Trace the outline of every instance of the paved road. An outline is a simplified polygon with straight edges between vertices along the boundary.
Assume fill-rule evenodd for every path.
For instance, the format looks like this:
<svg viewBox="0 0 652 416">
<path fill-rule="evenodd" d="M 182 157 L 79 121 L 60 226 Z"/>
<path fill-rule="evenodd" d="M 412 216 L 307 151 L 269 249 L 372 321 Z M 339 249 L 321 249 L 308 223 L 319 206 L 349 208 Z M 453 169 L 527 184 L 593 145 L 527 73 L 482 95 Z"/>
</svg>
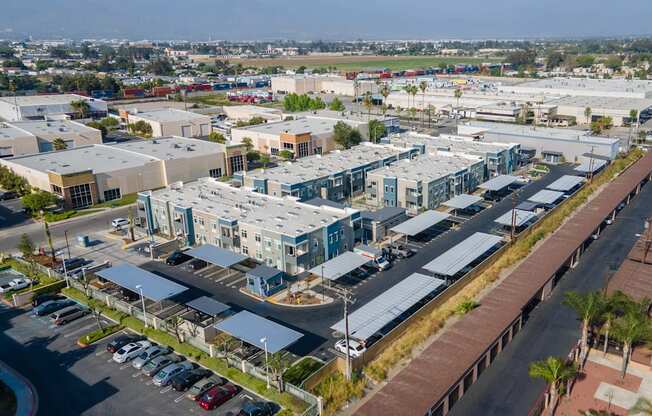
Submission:
<svg viewBox="0 0 652 416">
<path fill-rule="evenodd" d="M 67 231 L 70 244 L 75 244 L 76 236 L 90 234 L 109 229 L 111 228 L 111 220 L 118 217 L 126 217 L 130 207 L 120 207 L 97 214 L 92 214 L 71 219 L 63 222 L 49 225 L 55 246 L 59 246 L 65 241 L 64 232 Z M 0 252 L 11 252 L 15 251 L 21 235 L 25 233 L 30 237 L 36 246 L 41 244 L 46 245 L 45 240 L 43 224 L 39 222 L 34 222 L 29 224 L 8 229 L 4 229 L 0 228 Z"/>
<path fill-rule="evenodd" d="M 29 224 L 35 222 L 29 216 L 23 213 L 23 204 L 19 198 L 6 201 L 0 201 L 0 230 L 12 227 L 16 227 Z"/>
<path fill-rule="evenodd" d="M 580 336 L 579 324 L 573 311 L 562 304 L 564 292 L 571 290 L 582 292 L 597 290 L 604 287 L 607 277 L 618 268 L 637 239 L 635 235 L 643 230 L 643 220 L 652 214 L 652 187 L 646 186 L 640 196 L 621 212 L 613 225 L 607 227 L 599 239 L 592 244 L 582 257 L 579 265 L 564 276 L 548 300 L 540 305 L 530 316 L 523 329 L 499 356 L 492 366 L 486 370 L 478 381 L 462 399 L 453 407 L 452 415 L 480 415 L 521 416 L 526 414 L 544 387 L 544 382 L 530 379 L 527 373 L 528 366 L 531 362 L 551 356 L 566 356 Z"/>
</svg>

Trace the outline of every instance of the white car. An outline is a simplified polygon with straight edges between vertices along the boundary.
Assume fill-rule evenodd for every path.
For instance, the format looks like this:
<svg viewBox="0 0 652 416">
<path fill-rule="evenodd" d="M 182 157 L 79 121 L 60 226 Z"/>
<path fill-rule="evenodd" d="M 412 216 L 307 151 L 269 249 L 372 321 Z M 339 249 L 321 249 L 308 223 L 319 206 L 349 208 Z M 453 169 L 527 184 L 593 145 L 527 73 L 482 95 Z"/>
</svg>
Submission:
<svg viewBox="0 0 652 416">
<path fill-rule="evenodd" d="M 114 218 L 111 223 L 114 228 L 120 228 L 123 226 L 127 226 L 129 225 L 129 221 L 127 219 L 123 218 Z"/>
<path fill-rule="evenodd" d="M 29 287 L 32 281 L 26 278 L 16 278 L 4 284 L 0 285 L 0 293 L 6 293 L 10 291 L 20 290 Z"/>
<path fill-rule="evenodd" d="M 152 345 L 149 341 L 140 341 L 138 342 L 130 343 L 122 347 L 117 351 L 113 355 L 113 361 L 119 363 L 123 363 L 131 360 L 135 358 L 146 349 Z"/>
<path fill-rule="evenodd" d="M 366 347 L 354 340 L 349 339 L 349 353 L 351 357 L 359 357 L 366 351 Z M 336 350 L 346 355 L 346 339 L 340 339 L 334 346 Z"/>
</svg>

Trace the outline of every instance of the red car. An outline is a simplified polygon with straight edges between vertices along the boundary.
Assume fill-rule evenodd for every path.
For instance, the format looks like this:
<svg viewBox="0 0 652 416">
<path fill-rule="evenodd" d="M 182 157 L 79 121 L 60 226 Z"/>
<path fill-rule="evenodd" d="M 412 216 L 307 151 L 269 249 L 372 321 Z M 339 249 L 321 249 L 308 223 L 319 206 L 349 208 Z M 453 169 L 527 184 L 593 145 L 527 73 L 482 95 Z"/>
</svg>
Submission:
<svg viewBox="0 0 652 416">
<path fill-rule="evenodd" d="M 213 387 L 203 394 L 199 401 L 199 405 L 206 410 L 212 410 L 218 407 L 237 395 L 239 390 L 239 388 L 231 383 L 227 383 L 223 385 Z"/>
</svg>

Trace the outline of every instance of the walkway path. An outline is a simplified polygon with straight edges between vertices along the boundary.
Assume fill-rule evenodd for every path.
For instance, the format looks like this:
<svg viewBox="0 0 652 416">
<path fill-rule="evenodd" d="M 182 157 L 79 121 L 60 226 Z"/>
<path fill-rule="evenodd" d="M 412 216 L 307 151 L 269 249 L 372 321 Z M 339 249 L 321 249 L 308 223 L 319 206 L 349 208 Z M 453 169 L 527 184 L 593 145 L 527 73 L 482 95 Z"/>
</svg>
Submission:
<svg viewBox="0 0 652 416">
<path fill-rule="evenodd" d="M 16 416 L 31 416 L 36 415 L 38 408 L 38 396 L 34 388 L 30 382 L 2 361 L 0 361 L 0 380 L 12 389 L 16 395 L 17 407 Z"/>
</svg>

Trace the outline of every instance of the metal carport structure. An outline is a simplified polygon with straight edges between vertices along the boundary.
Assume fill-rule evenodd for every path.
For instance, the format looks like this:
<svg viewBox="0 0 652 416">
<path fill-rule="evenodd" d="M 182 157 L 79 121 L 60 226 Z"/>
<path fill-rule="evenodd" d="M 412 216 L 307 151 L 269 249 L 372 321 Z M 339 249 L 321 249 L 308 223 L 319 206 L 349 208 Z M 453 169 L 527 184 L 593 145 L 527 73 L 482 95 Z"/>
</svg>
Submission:
<svg viewBox="0 0 652 416">
<path fill-rule="evenodd" d="M 204 245 L 197 247 L 184 253 L 190 256 L 204 261 L 211 264 L 224 268 L 228 268 L 245 260 L 249 257 L 241 254 L 209 244 L 204 244 Z"/>
<path fill-rule="evenodd" d="M 531 220 L 537 217 L 537 216 L 534 212 L 517 209 L 514 209 L 507 212 L 493 221 L 502 225 L 511 227 L 513 225 L 518 228 L 523 226 Z"/>
<path fill-rule="evenodd" d="M 293 344 L 301 338 L 303 334 L 255 314 L 245 310 L 238 313 L 216 324 L 215 328 L 247 343 L 269 352 L 274 353 L 284 349 Z"/>
<path fill-rule="evenodd" d="M 128 263 L 124 263 L 113 267 L 101 270 L 95 273 L 98 276 L 128 290 L 141 295 L 154 302 L 160 302 L 188 290 L 188 288 Z"/>
<path fill-rule="evenodd" d="M 310 273 L 331 281 L 336 280 L 354 270 L 369 262 L 370 259 L 361 255 L 357 254 L 353 252 L 347 251 L 336 257 L 321 264 L 309 270 Z"/>
<path fill-rule="evenodd" d="M 574 171 L 586 174 L 592 174 L 598 171 L 607 165 L 607 161 L 600 159 L 594 159 L 588 160 L 583 160 L 580 165 L 575 168 Z"/>
<path fill-rule="evenodd" d="M 545 189 L 540 191 L 528 198 L 528 201 L 534 202 L 547 205 L 554 205 L 558 201 L 564 196 L 564 192 Z"/>
<path fill-rule="evenodd" d="M 231 308 L 227 305 L 207 296 L 202 296 L 186 303 L 186 306 L 197 311 L 210 316 L 214 317 L 230 309 Z"/>
<path fill-rule="evenodd" d="M 384 327 L 400 316 L 429 294 L 436 290 L 445 286 L 445 281 L 424 274 L 414 273 L 359 308 L 349 315 L 349 335 L 364 342 Z M 331 326 L 331 329 L 345 334 L 345 323 L 344 319 Z"/>
<path fill-rule="evenodd" d="M 456 210 L 461 209 L 465 209 L 483 200 L 481 197 L 476 195 L 460 194 L 441 204 L 443 205 Z"/>
<path fill-rule="evenodd" d="M 519 179 L 515 176 L 509 175 L 500 175 L 493 178 L 477 186 L 481 189 L 484 189 L 488 191 L 499 191 L 503 189 L 516 182 Z"/>
<path fill-rule="evenodd" d="M 453 277 L 473 262 L 483 255 L 502 241 L 502 237 L 495 235 L 477 232 L 466 239 L 423 266 L 423 269 L 427 270 L 437 275 L 445 276 L 448 278 Z"/>
<path fill-rule="evenodd" d="M 556 191 L 568 192 L 584 182 L 586 179 L 580 176 L 570 175 L 564 175 L 546 187 L 548 189 Z"/>
<path fill-rule="evenodd" d="M 414 236 L 439 223 L 440 222 L 445 220 L 450 217 L 450 214 L 432 210 L 429 210 L 400 224 L 390 229 L 390 231 L 407 236 Z"/>
</svg>

